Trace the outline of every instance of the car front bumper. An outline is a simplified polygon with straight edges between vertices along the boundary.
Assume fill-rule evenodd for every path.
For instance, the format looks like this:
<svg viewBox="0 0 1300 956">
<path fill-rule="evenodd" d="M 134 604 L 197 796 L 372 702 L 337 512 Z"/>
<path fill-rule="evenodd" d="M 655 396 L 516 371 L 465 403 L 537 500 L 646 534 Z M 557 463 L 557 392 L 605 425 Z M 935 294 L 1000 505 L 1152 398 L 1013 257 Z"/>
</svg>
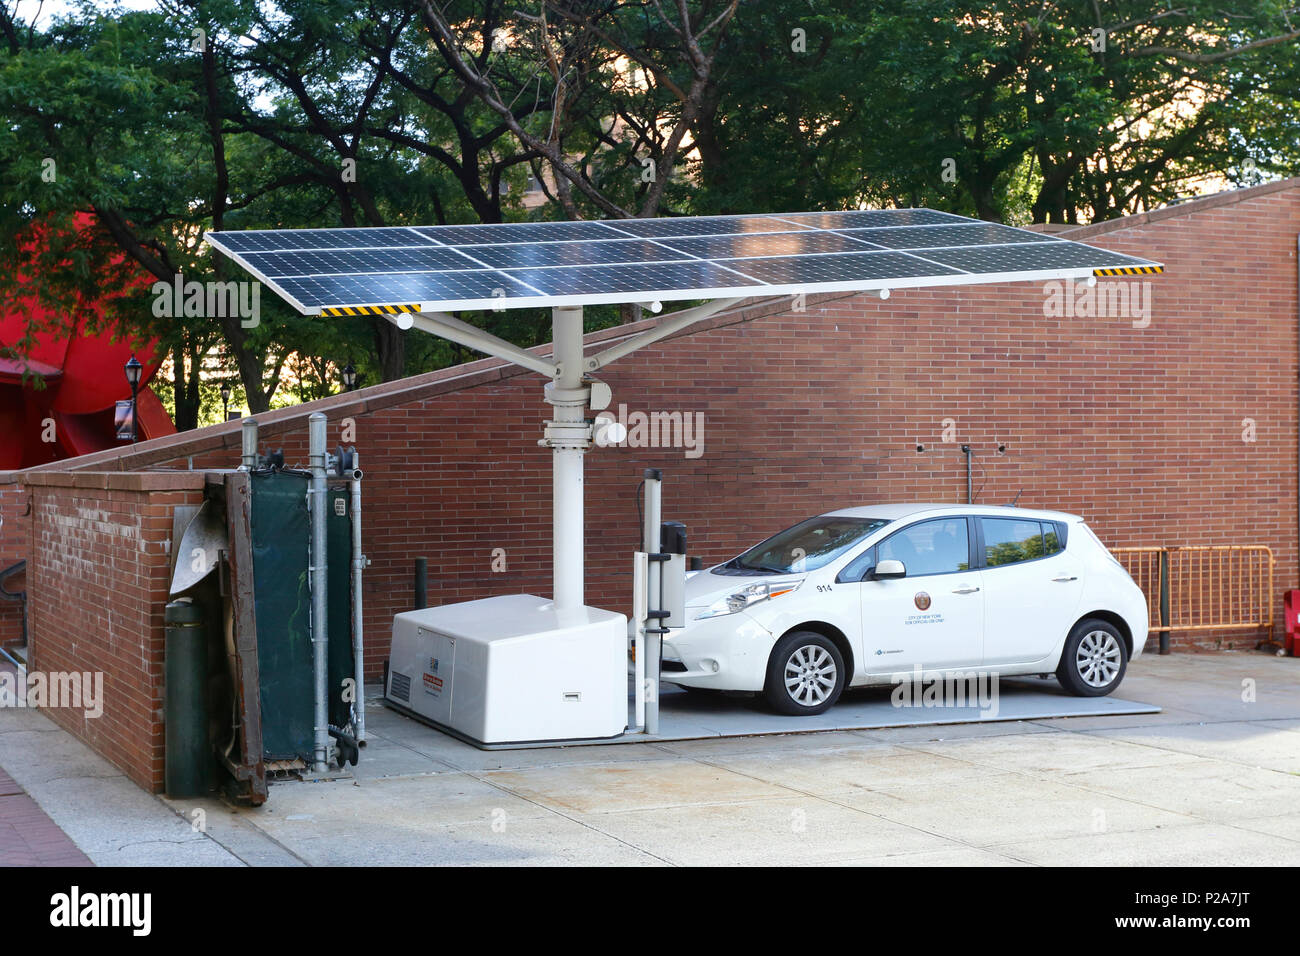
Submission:
<svg viewBox="0 0 1300 956">
<path fill-rule="evenodd" d="M 686 627 L 672 630 L 662 641 L 662 661 L 685 669 L 661 669 L 660 679 L 685 686 L 738 691 L 762 691 L 765 682 L 767 665 L 774 638 L 772 633 L 746 612 L 692 621 Z M 687 617 L 703 612 L 704 608 L 687 608 Z"/>
</svg>

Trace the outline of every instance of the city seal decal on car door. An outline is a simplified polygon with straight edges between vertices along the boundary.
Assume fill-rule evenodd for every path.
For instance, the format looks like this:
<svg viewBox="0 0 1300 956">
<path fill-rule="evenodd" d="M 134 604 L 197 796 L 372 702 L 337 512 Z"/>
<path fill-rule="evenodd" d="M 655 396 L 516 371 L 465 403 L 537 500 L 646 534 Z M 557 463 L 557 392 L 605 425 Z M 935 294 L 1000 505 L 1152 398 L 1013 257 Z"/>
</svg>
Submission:
<svg viewBox="0 0 1300 956">
<path fill-rule="evenodd" d="M 936 624 L 943 623 L 944 619 L 942 613 L 936 612 L 907 615 L 904 621 L 905 626 L 920 624 Z M 930 608 L 932 603 L 931 596 L 926 592 L 922 591 L 916 593 L 914 597 L 914 603 L 917 609 L 924 612 Z"/>
</svg>

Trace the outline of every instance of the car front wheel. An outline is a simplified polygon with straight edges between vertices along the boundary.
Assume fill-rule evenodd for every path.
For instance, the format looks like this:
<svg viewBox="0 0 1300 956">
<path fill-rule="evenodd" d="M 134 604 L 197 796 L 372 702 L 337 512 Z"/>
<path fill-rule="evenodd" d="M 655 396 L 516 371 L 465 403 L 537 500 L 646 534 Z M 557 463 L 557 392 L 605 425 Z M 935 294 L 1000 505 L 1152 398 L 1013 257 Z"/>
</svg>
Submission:
<svg viewBox="0 0 1300 956">
<path fill-rule="evenodd" d="M 1075 626 L 1065 644 L 1057 673 L 1058 678 L 1064 688 L 1076 696 L 1098 697 L 1109 694 L 1119 685 L 1125 673 L 1127 664 L 1127 649 L 1122 636 L 1114 625 L 1099 619 L 1084 619 Z"/>
<path fill-rule="evenodd" d="M 778 641 L 769 660 L 765 689 L 766 699 L 773 708 L 782 714 L 811 716 L 824 712 L 837 701 L 845 685 L 846 677 L 843 657 L 834 643 L 822 635 L 814 632 L 791 632 Z"/>
</svg>

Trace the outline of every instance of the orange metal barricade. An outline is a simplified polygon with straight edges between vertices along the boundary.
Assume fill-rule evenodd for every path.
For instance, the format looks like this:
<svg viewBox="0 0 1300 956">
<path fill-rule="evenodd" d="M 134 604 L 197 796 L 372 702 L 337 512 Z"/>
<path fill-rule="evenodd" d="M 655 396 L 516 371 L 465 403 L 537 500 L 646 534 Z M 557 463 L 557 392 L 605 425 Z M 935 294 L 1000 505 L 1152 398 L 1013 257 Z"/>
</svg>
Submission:
<svg viewBox="0 0 1300 956">
<path fill-rule="evenodd" d="M 1260 644 L 1273 644 L 1274 610 L 1274 555 L 1266 545 L 1215 545 L 1207 546 L 1114 548 L 1112 552 L 1147 596 L 1150 630 L 1161 634 L 1161 651 L 1166 651 L 1168 636 L 1172 631 L 1259 630 Z"/>
</svg>

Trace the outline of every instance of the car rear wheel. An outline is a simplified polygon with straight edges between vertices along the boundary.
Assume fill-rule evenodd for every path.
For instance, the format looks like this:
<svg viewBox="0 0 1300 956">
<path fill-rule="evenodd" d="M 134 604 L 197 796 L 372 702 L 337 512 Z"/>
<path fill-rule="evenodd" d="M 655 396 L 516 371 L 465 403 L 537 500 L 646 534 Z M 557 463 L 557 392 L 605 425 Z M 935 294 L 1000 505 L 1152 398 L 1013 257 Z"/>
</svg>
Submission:
<svg viewBox="0 0 1300 956">
<path fill-rule="evenodd" d="M 815 632 L 799 631 L 785 635 L 776 643 L 769 661 L 764 694 L 769 704 L 781 714 L 815 716 L 829 709 L 838 699 L 845 685 L 846 677 L 843 657 L 834 643 L 824 636 Z"/>
<path fill-rule="evenodd" d="M 1128 650 L 1118 629 L 1108 622 L 1098 619 L 1084 619 L 1075 626 L 1065 644 L 1057 672 L 1057 676 L 1063 687 L 1076 696 L 1098 697 L 1109 694 L 1120 684 L 1126 671 Z"/>
</svg>

